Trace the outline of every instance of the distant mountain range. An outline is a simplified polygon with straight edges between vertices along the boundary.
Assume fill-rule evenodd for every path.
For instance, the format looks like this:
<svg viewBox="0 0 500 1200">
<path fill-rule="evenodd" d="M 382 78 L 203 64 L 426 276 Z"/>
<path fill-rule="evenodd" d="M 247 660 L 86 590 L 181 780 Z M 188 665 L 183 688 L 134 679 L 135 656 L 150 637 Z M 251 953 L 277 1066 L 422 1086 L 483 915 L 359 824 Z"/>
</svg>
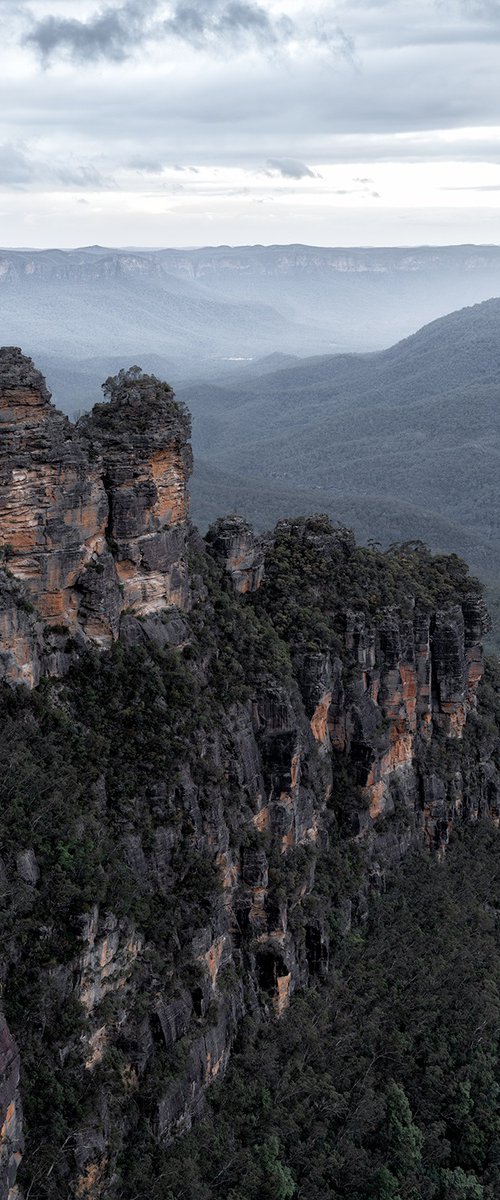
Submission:
<svg viewBox="0 0 500 1200">
<path fill-rule="evenodd" d="M 198 464 L 193 486 L 193 516 L 204 526 L 221 511 L 237 510 L 265 528 L 280 515 L 322 510 L 354 527 L 361 539 L 376 538 L 383 543 L 419 537 L 435 549 L 457 551 L 486 579 L 498 579 L 500 567 L 500 300 L 494 299 L 437 320 L 390 349 L 379 353 L 308 358 L 282 369 L 252 376 L 249 369 L 237 383 L 193 385 L 178 390 L 194 414 L 194 443 Z"/>
<path fill-rule="evenodd" d="M 413 332 L 420 325 L 463 305 L 500 295 L 500 247 L 480 246 L 367 249 L 341 249 L 294 246 L 217 247 L 194 250 L 116 250 L 96 246 L 70 251 L 0 250 L 0 342 L 18 345 L 35 358 L 52 382 L 55 398 L 69 410 L 89 406 L 104 375 L 117 366 L 135 360 L 178 383 L 194 377 L 218 377 L 227 371 L 244 370 L 245 363 L 274 353 L 299 356 L 380 349 Z"/>
<path fill-rule="evenodd" d="M 497 481 L 500 451 L 500 301 L 494 298 L 439 318 L 388 349 L 375 349 L 413 331 L 421 322 L 467 303 L 500 294 L 500 247 L 479 246 L 409 249 L 330 249 L 301 246 L 254 247 L 143 251 L 90 247 L 73 251 L 0 251 L 0 342 L 20 345 L 42 367 L 57 402 L 71 414 L 91 407 L 106 376 L 134 362 L 170 381 L 192 410 L 197 469 L 193 484 L 193 516 L 204 526 L 223 511 L 238 510 L 263 528 L 284 514 L 322 510 L 353 526 L 361 539 L 376 538 L 384 543 L 418 536 L 435 548 L 457 550 L 487 579 L 500 574 L 500 501 Z"/>
</svg>

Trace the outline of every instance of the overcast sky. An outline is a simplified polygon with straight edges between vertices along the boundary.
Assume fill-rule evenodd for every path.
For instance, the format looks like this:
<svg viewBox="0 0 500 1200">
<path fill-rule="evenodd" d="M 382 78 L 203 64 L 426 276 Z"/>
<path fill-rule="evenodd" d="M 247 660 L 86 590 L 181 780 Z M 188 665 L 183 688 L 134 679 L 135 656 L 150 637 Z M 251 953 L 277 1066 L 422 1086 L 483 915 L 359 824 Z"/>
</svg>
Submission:
<svg viewBox="0 0 500 1200">
<path fill-rule="evenodd" d="M 298 242 L 323 245 L 374 245 L 500 241 L 500 0 L 339 0 L 338 4 L 296 0 L 114 0 L 98 5 L 89 0 L 0 0 L 0 243 L 5 246 L 180 245 Z"/>
</svg>

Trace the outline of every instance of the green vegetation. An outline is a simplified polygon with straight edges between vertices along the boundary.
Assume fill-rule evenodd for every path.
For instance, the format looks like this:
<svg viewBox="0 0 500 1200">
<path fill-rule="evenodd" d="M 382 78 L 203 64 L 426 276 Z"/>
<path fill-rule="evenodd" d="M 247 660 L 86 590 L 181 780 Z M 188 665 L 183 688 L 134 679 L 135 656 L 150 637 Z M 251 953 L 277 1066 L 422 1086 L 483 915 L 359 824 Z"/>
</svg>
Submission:
<svg viewBox="0 0 500 1200">
<path fill-rule="evenodd" d="M 102 385 L 102 390 L 108 403 L 95 405 L 92 414 L 92 426 L 104 432 L 112 431 L 120 436 L 135 436 L 151 427 L 152 417 L 156 414 L 163 424 L 170 420 L 184 437 L 190 437 L 191 421 L 189 411 L 184 404 L 175 400 L 173 389 L 154 375 L 144 373 L 140 367 L 133 366 L 127 369 L 121 369 L 116 376 L 109 376 Z"/>
<path fill-rule="evenodd" d="M 467 559 L 483 579 L 494 582 L 500 570 L 500 512 L 496 480 L 500 433 L 498 398 L 500 363 L 498 356 L 499 299 L 451 313 L 394 346 L 375 354 L 322 356 L 299 361 L 291 367 L 258 375 L 253 379 L 179 389 L 193 411 L 196 467 L 193 483 L 193 515 L 203 526 L 222 511 L 238 512 L 266 529 L 285 512 L 294 516 L 319 509 L 353 528 L 360 539 L 377 538 L 383 545 L 417 536 L 437 551 L 454 551 Z"/>
<path fill-rule="evenodd" d="M 1 941 L 7 967 L 3 1000 L 9 1024 L 22 1047 L 24 1128 L 27 1144 L 19 1178 L 42 1200 L 67 1200 L 68 1174 L 74 1165 L 74 1129 L 94 1113 L 103 1087 L 118 1128 L 129 1099 L 122 1077 L 123 1047 L 106 997 L 102 1017 L 110 1022 L 111 1043 L 100 1066 L 90 1074 L 85 1070 L 84 1013 L 73 992 L 73 965 L 83 949 L 82 932 L 95 905 L 112 914 L 123 930 L 139 929 L 147 947 L 134 973 L 139 1007 L 131 1026 L 150 1010 L 158 987 L 167 998 L 183 980 L 192 987 L 200 968 L 193 960 L 192 939 L 207 924 L 220 899 L 221 880 L 215 863 L 197 847 L 193 815 L 197 805 L 222 805 L 236 845 L 246 836 L 242 818 L 247 800 L 240 787 L 213 755 L 221 744 L 226 764 L 234 755 L 225 714 L 232 703 L 250 698 L 257 679 L 273 673 L 284 679 L 292 674 L 290 660 L 268 618 L 242 606 L 220 579 L 218 567 L 203 554 L 192 566 L 203 572 L 202 597 L 191 615 L 191 639 L 183 650 L 127 649 L 118 642 L 110 653 L 84 655 L 65 681 L 46 680 L 34 693 L 0 687 L 0 778 L 2 887 L 0 897 Z M 159 1094 L 178 1078 L 186 1051 L 181 1041 L 173 1054 L 157 1053 L 145 1084 L 152 1110 Z M 28 852 L 35 871 L 34 884 L 19 872 L 19 860 Z M 215 1014 L 208 1009 L 203 1019 L 208 1027 Z"/>
<path fill-rule="evenodd" d="M 343 645 L 346 609 L 363 612 L 374 621 L 379 620 L 381 610 L 392 607 L 412 618 L 414 606 L 424 612 L 449 603 L 456 603 L 468 595 L 480 595 L 482 590 L 480 582 L 470 575 L 467 566 L 455 555 L 433 555 L 423 543 L 414 541 L 392 546 L 384 553 L 373 547 L 357 547 L 349 530 L 333 526 L 326 515 L 279 522 L 273 544 L 266 558 L 266 571 L 263 585 L 250 601 L 257 611 L 270 615 L 275 629 L 294 653 L 323 650 L 346 654 Z"/>
<path fill-rule="evenodd" d="M 393 878 L 386 894 L 372 896 L 367 922 L 344 939 L 328 982 L 295 998 L 281 1022 L 258 1028 L 248 1020 L 242 1029 L 225 1083 L 211 1091 L 207 1116 L 191 1135 L 165 1150 L 147 1143 L 150 1167 L 147 1195 L 155 1200 L 260 1200 L 264 1196 L 327 1200 L 496 1200 L 500 1187 L 500 1064 L 498 1039 L 500 1024 L 500 835 L 490 827 L 480 826 L 455 838 L 443 864 L 424 854 L 412 854 Z M 139 1145 L 132 1145 L 126 1160 L 126 1200 L 140 1193 Z"/>
<path fill-rule="evenodd" d="M 462 1200 L 480 1195 L 493 1200 L 496 1062 L 490 1042 L 497 1011 L 494 834 L 482 834 L 462 910 L 457 884 L 472 842 L 458 843 L 443 870 L 426 858 L 411 860 L 385 896 L 374 897 L 369 924 L 363 922 L 367 865 L 351 833 L 363 803 L 351 763 L 339 753 L 332 756 L 333 784 L 315 744 L 303 758 L 302 792 L 325 797 L 325 836 L 282 853 L 280 839 L 254 827 L 255 805 L 242 766 L 246 722 L 258 725 L 258 704 L 296 705 L 305 657 L 340 652 L 344 613 L 351 606 L 375 619 L 381 605 L 411 612 L 411 596 L 421 608 L 459 599 L 478 588 L 458 558 L 432 558 L 422 544 L 357 550 L 349 533 L 318 517 L 280 525 L 262 589 L 237 598 L 215 557 L 199 550 L 192 554 L 193 603 L 180 649 L 115 645 L 109 653 L 84 655 L 64 680 L 47 680 L 35 691 L 0 689 L 1 929 L 5 974 L 2 999 L 11 1031 L 22 1048 L 22 1087 L 26 1143 L 19 1184 L 39 1200 L 66 1200 L 78 1153 L 78 1130 L 96 1130 L 104 1101 L 117 1173 L 114 1200 L 272 1200 L 348 1200 Z M 287 907 L 288 927 L 305 946 L 307 929 L 328 929 L 332 970 L 327 980 L 296 999 L 285 1021 L 260 1028 L 255 997 L 249 1003 L 227 1085 L 214 1091 L 205 1125 L 173 1147 L 158 1135 L 158 1104 L 178 1088 L 197 1037 L 208 1037 L 255 965 L 254 933 L 238 909 L 234 960 L 221 968 L 221 992 L 205 996 L 197 937 L 216 929 L 224 898 L 215 846 L 220 828 L 242 878 L 246 855 L 266 853 L 269 911 Z M 123 987 L 96 998 L 93 1029 L 107 1028 L 102 1057 L 91 1072 L 84 1066 L 90 1052 L 84 1008 L 76 998 L 84 939 L 95 905 L 123 944 L 142 946 L 125 970 Z M 500 682 L 492 672 L 482 690 L 484 703 L 458 747 L 435 739 L 426 751 L 425 768 L 448 780 L 463 766 L 472 776 L 486 740 L 499 769 Z M 289 732 L 278 724 L 277 749 L 258 741 L 265 790 L 290 762 Z M 157 1000 L 180 1005 L 180 1033 L 166 1046 L 157 1011 Z M 456 994 L 446 979 L 458 980 L 466 1012 L 455 1016 Z M 459 1101 L 470 1118 L 465 1142 Z M 327 973 L 327 954 L 314 975 L 319 982 Z M 481 907 L 487 883 L 492 912 Z M 398 812 L 391 827 L 396 837 L 402 826 Z M 467 955 L 460 975 L 458 944 Z M 480 952 L 478 918 L 486 931 Z"/>
</svg>

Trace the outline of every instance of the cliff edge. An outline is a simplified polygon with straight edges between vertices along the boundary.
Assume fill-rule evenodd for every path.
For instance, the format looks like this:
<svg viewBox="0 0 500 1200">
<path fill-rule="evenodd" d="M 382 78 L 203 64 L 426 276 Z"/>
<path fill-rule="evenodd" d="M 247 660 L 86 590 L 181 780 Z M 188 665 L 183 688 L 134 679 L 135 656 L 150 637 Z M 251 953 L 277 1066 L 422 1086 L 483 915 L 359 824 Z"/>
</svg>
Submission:
<svg viewBox="0 0 500 1200">
<path fill-rule="evenodd" d="M 0 349 L 0 557 L 10 576 L 23 587 L 21 599 L 15 588 L 0 585 L 0 677 L 34 686 L 44 674 L 63 674 L 72 658 L 73 642 L 81 649 L 90 641 L 106 647 L 118 636 L 123 612 L 144 615 L 174 605 L 182 609 L 187 603 L 186 535 L 188 515 L 187 484 L 191 468 L 189 415 L 176 401 L 169 386 L 135 368 L 109 379 L 104 386 L 108 404 L 99 404 L 75 426 L 53 406 L 43 377 L 18 348 Z"/>
</svg>

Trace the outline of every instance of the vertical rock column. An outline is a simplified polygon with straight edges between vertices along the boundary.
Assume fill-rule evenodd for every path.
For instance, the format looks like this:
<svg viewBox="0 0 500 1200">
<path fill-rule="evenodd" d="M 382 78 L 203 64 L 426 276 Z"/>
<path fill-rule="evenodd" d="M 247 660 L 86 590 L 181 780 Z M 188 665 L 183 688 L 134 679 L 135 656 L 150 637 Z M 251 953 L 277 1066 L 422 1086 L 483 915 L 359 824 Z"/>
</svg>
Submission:
<svg viewBox="0 0 500 1200">
<path fill-rule="evenodd" d="M 66 417 L 53 407 L 43 377 L 18 348 L 2 348 L 0 352 L 0 552 L 11 573 L 23 583 L 37 612 L 47 624 L 74 628 L 78 622 L 78 595 L 76 583 L 86 563 L 104 550 L 107 515 L 107 502 L 99 462 L 90 462 L 74 428 Z"/>
<path fill-rule="evenodd" d="M 135 367 L 109 380 L 103 389 L 110 403 L 98 405 L 75 426 L 54 408 L 42 376 L 18 348 L 0 349 L 0 568 L 7 572 L 0 581 L 0 678 L 33 686 L 43 674 L 63 674 L 70 664 L 72 643 L 90 641 L 107 648 L 118 635 L 123 611 L 145 616 L 168 606 L 188 607 L 188 577 L 186 547 L 188 512 L 187 484 L 191 468 L 189 413 L 175 401 L 171 387 Z M 9 585 L 11 577 L 21 586 L 17 592 Z"/>
<path fill-rule="evenodd" d="M 143 375 L 139 368 L 132 368 L 107 381 L 104 389 L 110 403 L 96 405 L 89 415 L 81 419 L 77 427 L 89 441 L 92 452 L 103 460 L 103 477 L 109 504 L 107 535 L 114 559 L 122 596 L 121 607 L 144 616 L 170 604 L 186 609 L 188 602 L 188 579 L 185 547 L 188 515 L 187 483 L 192 466 L 192 456 L 189 444 L 190 420 L 187 411 L 175 401 L 172 389 L 152 376 Z"/>
<path fill-rule="evenodd" d="M 211 528 L 207 536 L 207 542 L 213 554 L 222 562 L 236 592 L 242 594 L 258 590 L 264 577 L 264 563 L 265 543 L 263 539 L 255 535 L 249 523 L 240 516 L 233 515 L 223 518 L 219 518 Z"/>
</svg>

